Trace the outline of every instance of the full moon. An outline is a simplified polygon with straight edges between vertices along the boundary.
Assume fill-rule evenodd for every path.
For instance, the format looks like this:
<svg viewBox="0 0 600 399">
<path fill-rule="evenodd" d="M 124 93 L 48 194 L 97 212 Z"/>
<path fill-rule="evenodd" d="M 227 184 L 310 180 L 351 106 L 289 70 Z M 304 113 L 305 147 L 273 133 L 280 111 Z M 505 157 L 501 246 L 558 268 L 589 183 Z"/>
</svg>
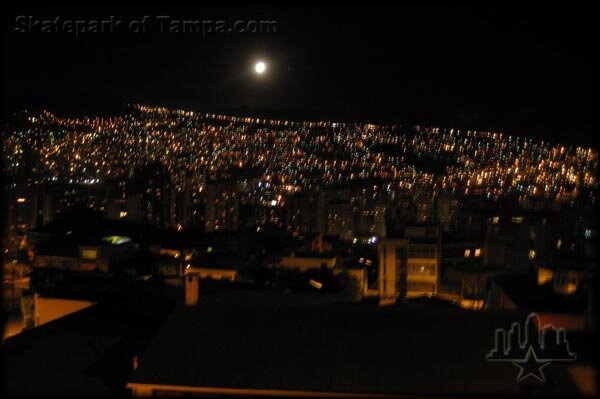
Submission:
<svg viewBox="0 0 600 399">
<path fill-rule="evenodd" d="M 264 62 L 260 61 L 255 64 L 255 69 L 256 73 L 260 74 L 264 73 L 266 69 L 266 65 Z"/>
</svg>

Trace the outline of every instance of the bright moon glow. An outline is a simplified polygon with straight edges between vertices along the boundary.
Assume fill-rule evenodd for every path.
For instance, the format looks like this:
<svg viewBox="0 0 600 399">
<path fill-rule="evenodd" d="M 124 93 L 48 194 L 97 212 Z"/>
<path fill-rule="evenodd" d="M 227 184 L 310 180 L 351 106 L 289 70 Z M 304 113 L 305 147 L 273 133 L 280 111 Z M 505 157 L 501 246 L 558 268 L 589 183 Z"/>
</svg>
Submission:
<svg viewBox="0 0 600 399">
<path fill-rule="evenodd" d="M 255 65 L 255 71 L 259 74 L 261 74 L 265 72 L 266 68 L 266 64 L 263 62 L 257 62 Z"/>
</svg>

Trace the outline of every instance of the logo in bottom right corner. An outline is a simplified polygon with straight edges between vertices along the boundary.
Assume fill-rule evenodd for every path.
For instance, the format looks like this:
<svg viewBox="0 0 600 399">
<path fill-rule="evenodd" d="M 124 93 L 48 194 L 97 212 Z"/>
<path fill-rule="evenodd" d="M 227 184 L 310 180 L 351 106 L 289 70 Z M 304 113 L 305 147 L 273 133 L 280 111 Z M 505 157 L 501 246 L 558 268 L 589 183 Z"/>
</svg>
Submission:
<svg viewBox="0 0 600 399">
<path fill-rule="evenodd" d="M 495 346 L 486 356 L 486 360 L 492 362 L 506 362 L 514 364 L 519 370 L 516 379 L 518 383 L 530 378 L 545 383 L 546 379 L 544 369 L 554 362 L 572 362 L 576 360 L 576 355 L 570 348 L 564 328 L 556 328 L 550 324 L 540 329 L 540 322 L 539 317 L 536 313 L 532 313 L 526 318 L 523 330 L 520 323 L 516 322 L 511 325 L 510 329 L 495 329 Z"/>
</svg>

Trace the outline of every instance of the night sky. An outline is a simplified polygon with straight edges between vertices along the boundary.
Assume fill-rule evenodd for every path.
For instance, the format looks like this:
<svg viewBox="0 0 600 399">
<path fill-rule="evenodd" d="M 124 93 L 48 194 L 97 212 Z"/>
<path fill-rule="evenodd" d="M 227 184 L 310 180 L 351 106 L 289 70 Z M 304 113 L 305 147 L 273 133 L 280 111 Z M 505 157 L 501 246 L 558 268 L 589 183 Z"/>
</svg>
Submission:
<svg viewBox="0 0 600 399">
<path fill-rule="evenodd" d="M 280 8 L 272 6 L 222 8 L 124 7 L 117 4 L 83 9 L 57 6 L 40 8 L 14 6 L 5 13 L 4 62 L 5 110 L 42 107 L 61 112 L 101 112 L 125 101 L 131 101 L 201 110 L 305 119 L 325 119 L 374 122 L 405 121 L 449 127 L 497 130 L 551 140 L 590 144 L 596 131 L 597 84 L 596 71 L 596 11 L 582 6 L 569 7 L 554 5 L 490 7 L 463 6 L 347 7 Z M 176 18 L 207 20 L 277 20 L 276 33 L 231 34 L 161 33 L 153 18 L 146 33 L 136 34 L 123 29 L 113 33 L 87 33 L 76 38 L 70 33 L 15 33 L 17 15 L 31 15 L 36 18 L 93 19 L 115 16 L 126 21 L 146 16 L 167 15 Z M 264 59 L 270 68 L 260 79 L 251 71 L 254 61 Z"/>
</svg>

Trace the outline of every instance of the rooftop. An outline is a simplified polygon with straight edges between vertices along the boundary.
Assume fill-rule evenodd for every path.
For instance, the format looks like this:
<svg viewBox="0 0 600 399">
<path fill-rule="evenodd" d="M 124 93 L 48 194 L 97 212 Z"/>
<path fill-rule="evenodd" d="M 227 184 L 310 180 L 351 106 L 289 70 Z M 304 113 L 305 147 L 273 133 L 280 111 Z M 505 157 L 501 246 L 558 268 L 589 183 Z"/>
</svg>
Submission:
<svg viewBox="0 0 600 399">
<path fill-rule="evenodd" d="M 134 296 L 101 303 L 8 338 L 3 344 L 4 378 L 3 389 L 8 396 L 32 397 L 39 395 L 63 395 L 117 397 L 126 395 L 124 385 L 131 372 L 131 358 L 142 353 L 172 307 L 173 300 L 146 295 L 136 297 Z"/>
<path fill-rule="evenodd" d="M 515 381 L 515 369 L 484 361 L 485 355 L 493 345 L 495 329 L 526 318 L 518 313 L 474 313 L 448 308 L 429 309 L 419 305 L 407 304 L 383 308 L 325 303 L 316 304 L 304 299 L 318 296 L 256 292 L 231 292 L 202 297 L 199 307 L 176 307 L 142 358 L 129 383 L 215 389 L 336 393 L 387 394 L 397 395 L 462 393 L 467 394 L 516 394 L 523 393 Z M 574 389 L 563 369 L 556 367 L 548 371 L 562 389 Z"/>
<path fill-rule="evenodd" d="M 583 313 L 587 305 L 587 293 L 576 293 L 568 296 L 559 294 L 554 292 L 552 283 L 548 283 L 538 286 L 536 274 L 507 274 L 496 276 L 493 281 L 499 285 L 515 304 L 521 308 L 531 311 L 545 311 L 571 313 Z"/>
</svg>

